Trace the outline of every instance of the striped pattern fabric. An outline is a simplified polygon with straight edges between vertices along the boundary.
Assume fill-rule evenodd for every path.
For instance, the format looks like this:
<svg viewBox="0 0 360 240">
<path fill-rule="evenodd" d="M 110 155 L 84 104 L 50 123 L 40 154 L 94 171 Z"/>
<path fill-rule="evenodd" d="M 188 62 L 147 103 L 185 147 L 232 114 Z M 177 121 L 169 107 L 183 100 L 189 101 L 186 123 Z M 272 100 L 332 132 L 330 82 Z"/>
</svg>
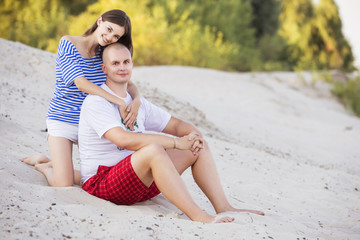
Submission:
<svg viewBox="0 0 360 240">
<path fill-rule="evenodd" d="M 79 77 L 84 77 L 88 80 L 100 86 L 102 84 L 106 81 L 106 77 L 101 68 L 102 61 L 100 57 L 100 49 L 92 59 L 83 58 L 73 44 L 67 40 L 61 40 L 59 44 L 56 60 L 56 87 L 53 98 L 51 99 L 47 117 L 49 119 L 56 120 L 78 125 L 81 106 L 87 94 L 79 90 L 73 81 Z"/>
</svg>

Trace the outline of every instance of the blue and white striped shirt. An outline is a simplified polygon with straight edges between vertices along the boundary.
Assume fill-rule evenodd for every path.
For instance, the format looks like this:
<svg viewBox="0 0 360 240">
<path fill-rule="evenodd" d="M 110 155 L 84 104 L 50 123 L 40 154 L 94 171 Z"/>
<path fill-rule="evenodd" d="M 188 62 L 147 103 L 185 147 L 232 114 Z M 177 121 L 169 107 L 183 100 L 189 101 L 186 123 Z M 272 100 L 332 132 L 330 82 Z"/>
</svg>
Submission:
<svg viewBox="0 0 360 240">
<path fill-rule="evenodd" d="M 81 106 L 87 94 L 78 89 L 74 82 L 75 78 L 84 77 L 88 80 L 100 86 L 106 81 L 106 77 L 101 68 L 102 61 L 100 55 L 100 49 L 92 59 L 83 58 L 73 44 L 67 40 L 61 40 L 59 44 L 56 60 L 56 87 L 53 98 L 51 99 L 49 108 L 47 118 L 73 124 L 78 124 Z"/>
</svg>

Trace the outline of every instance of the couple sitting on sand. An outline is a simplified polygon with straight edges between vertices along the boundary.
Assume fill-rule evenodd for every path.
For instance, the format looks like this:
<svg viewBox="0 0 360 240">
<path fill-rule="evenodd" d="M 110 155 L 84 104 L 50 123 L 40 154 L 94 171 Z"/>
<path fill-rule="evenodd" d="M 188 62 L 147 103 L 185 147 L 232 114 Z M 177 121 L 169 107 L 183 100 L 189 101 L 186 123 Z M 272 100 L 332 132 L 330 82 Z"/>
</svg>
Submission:
<svg viewBox="0 0 360 240">
<path fill-rule="evenodd" d="M 192 168 L 193 177 L 198 185 L 209 199 L 218 214 L 229 211 L 248 212 L 263 215 L 263 212 L 253 210 L 237 209 L 231 206 L 225 195 L 220 182 L 212 155 L 201 133 L 192 125 L 176 118 L 143 98 L 139 98 L 136 90 L 131 94 L 129 85 L 133 67 L 132 54 L 132 45 L 125 41 L 118 41 L 132 29 L 111 20 L 103 20 L 108 12 L 98 19 L 95 29 L 89 36 L 96 40 L 98 44 L 105 47 L 102 58 L 98 64 L 105 75 L 105 82 L 95 91 L 91 92 L 89 87 L 84 89 L 91 94 L 86 97 L 82 104 L 78 126 L 68 121 L 54 120 L 48 116 L 47 124 L 49 131 L 48 139 L 52 161 L 42 155 L 35 155 L 22 160 L 27 163 L 33 165 L 46 176 L 50 185 L 55 186 L 68 186 L 80 182 L 80 177 L 77 171 L 69 173 L 72 168 L 72 162 L 58 160 L 60 155 L 65 155 L 60 149 L 68 149 L 71 142 L 70 160 L 72 152 L 72 144 L 77 142 L 77 135 L 79 145 L 81 164 L 81 176 L 82 188 L 89 193 L 103 199 L 119 204 L 129 205 L 150 199 L 161 193 L 182 211 L 192 220 L 205 223 L 216 222 L 231 222 L 235 219 L 231 217 L 221 217 L 217 218 L 203 211 L 193 200 L 180 176 L 188 167 Z M 60 49 L 69 52 L 77 52 L 84 61 L 94 65 L 94 60 L 83 51 L 81 38 L 67 36 L 60 43 L 58 54 L 57 63 L 61 61 Z M 64 88 L 68 87 L 68 92 L 81 90 L 87 82 L 81 82 L 81 77 L 83 73 L 81 68 L 75 68 L 70 63 L 64 68 L 71 68 L 71 71 L 63 71 Z M 54 116 L 57 110 L 56 103 L 64 109 L 67 103 L 56 99 L 50 103 L 50 116 Z M 121 111 L 122 103 L 133 108 L 128 110 L 127 114 Z M 167 134 L 149 134 L 144 131 L 162 132 Z M 127 20 L 129 25 L 130 21 L 125 14 L 121 11 Z M 110 32 L 101 31 L 103 27 Z M 70 61 L 68 56 L 64 61 Z M 77 61 L 75 56 L 72 61 Z M 111 41 L 110 36 L 115 38 Z M 67 113 L 72 114 L 70 109 Z M 94 49 L 95 54 L 99 53 Z M 70 184 L 65 182 L 70 180 Z"/>
</svg>

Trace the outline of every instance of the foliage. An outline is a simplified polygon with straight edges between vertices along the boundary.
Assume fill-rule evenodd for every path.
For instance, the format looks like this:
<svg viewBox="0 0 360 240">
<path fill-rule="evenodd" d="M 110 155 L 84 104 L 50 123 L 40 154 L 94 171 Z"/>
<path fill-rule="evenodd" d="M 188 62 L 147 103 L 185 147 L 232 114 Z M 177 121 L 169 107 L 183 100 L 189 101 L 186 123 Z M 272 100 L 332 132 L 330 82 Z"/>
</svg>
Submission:
<svg viewBox="0 0 360 240">
<path fill-rule="evenodd" d="M 67 28 L 66 28 L 68 16 L 67 10 L 61 6 L 59 1 L 55 0 L 45 0 L 41 1 L 35 0 L 25 0 L 21 1 L 3 0 L 1 2 L 2 7 L 0 13 L 0 19 L 2 23 L 0 27 L 0 37 L 16 41 L 19 41 L 32 46 L 43 49 L 48 49 L 53 43 L 48 39 L 59 37 L 66 33 Z"/>
<path fill-rule="evenodd" d="M 358 78 L 354 78 L 348 79 L 346 83 L 338 82 L 333 82 L 334 87 L 332 91 L 345 106 L 353 111 L 356 115 L 360 117 L 360 77 L 356 77 Z"/>
<path fill-rule="evenodd" d="M 278 0 L 265 0 L 267 1 L 259 0 L 251 0 L 251 4 L 253 12 L 252 27 L 256 29 L 256 34 L 255 34 L 257 39 L 261 39 L 264 35 L 271 36 L 275 35 L 278 29 L 279 25 L 280 3 Z"/>
<path fill-rule="evenodd" d="M 321 79 L 331 84 L 333 87 L 331 91 L 339 100 L 345 107 L 353 112 L 358 116 L 360 117 L 360 74 L 355 77 L 348 78 L 345 80 L 334 80 L 331 74 L 329 73 L 328 73 L 321 76 Z"/>
<path fill-rule="evenodd" d="M 171 6 L 160 6 L 162 5 L 150 6 L 151 1 L 137 0 L 125 2 L 100 0 L 94 4 L 90 5 L 86 11 L 76 17 L 76 21 L 71 21 L 69 30 L 71 34 L 78 35 L 83 33 L 90 26 L 89 19 L 95 20 L 103 12 L 110 9 L 117 8 L 123 9 L 130 16 L 132 23 L 132 30 L 134 49 L 134 56 L 135 62 L 139 65 L 161 65 L 165 64 L 182 65 L 188 65 L 221 69 L 226 69 L 228 65 L 228 55 L 232 54 L 232 44 L 223 42 L 222 35 L 220 32 L 215 32 L 209 27 L 201 28 L 199 24 L 188 17 L 190 15 L 186 11 L 179 15 L 177 20 L 171 24 L 167 21 L 166 16 L 168 12 L 176 14 L 177 1 L 170 1 Z"/>
<path fill-rule="evenodd" d="M 252 9 L 249 1 L 230 0 L 224 1 L 211 1 L 205 0 L 187 1 L 179 1 L 181 7 L 177 8 L 177 12 L 186 11 L 188 11 L 189 17 L 200 24 L 201 28 L 206 30 L 208 28 L 212 29 L 213 33 L 222 36 L 223 44 L 230 43 L 231 48 L 229 53 L 225 55 L 228 61 L 227 68 L 239 71 L 246 71 L 259 69 L 260 62 L 259 53 L 256 47 L 255 29 L 251 27 L 252 17 Z M 176 20 L 170 14 L 170 19 Z M 219 56 L 223 60 L 223 56 Z"/>
<path fill-rule="evenodd" d="M 312 70 L 340 69 L 347 71 L 353 70 L 353 57 L 351 48 L 342 33 L 341 20 L 334 0 L 319 0 L 317 5 L 311 0 L 225 0 L 134 0 L 130 1 L 104 0 L 0 0 L 0 19 L 3 23 L 0 27 L 0 37 L 20 42 L 56 53 L 59 38 L 63 35 L 82 35 L 103 12 L 115 8 L 123 9 L 130 17 L 132 22 L 135 62 L 139 65 L 157 65 L 162 64 L 187 65 L 237 71 Z"/>
<path fill-rule="evenodd" d="M 287 42 L 287 54 L 291 65 L 297 69 L 340 69 L 349 71 L 354 69 L 353 64 L 353 56 L 350 47 L 342 33 L 341 22 L 337 7 L 333 0 L 320 0 L 319 5 L 314 5 L 311 0 L 282 0 L 282 10 L 280 16 L 281 26 L 279 33 Z"/>
</svg>

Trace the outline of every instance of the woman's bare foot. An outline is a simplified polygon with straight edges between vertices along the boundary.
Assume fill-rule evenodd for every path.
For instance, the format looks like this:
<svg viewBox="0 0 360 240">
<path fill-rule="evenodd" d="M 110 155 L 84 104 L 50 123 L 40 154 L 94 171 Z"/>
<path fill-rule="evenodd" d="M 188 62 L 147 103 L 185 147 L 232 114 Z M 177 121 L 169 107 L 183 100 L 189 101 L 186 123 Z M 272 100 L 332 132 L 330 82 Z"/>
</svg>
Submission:
<svg viewBox="0 0 360 240">
<path fill-rule="evenodd" d="M 43 163 L 37 164 L 35 165 L 35 169 L 45 175 L 45 171 L 50 168 L 52 168 L 52 163 L 50 162 L 45 162 L 47 163 Z"/>
<path fill-rule="evenodd" d="M 261 211 L 256 210 L 240 209 L 235 208 L 230 206 L 231 207 L 229 207 L 226 209 L 222 211 L 221 211 L 217 213 L 228 212 L 244 212 L 256 214 L 261 215 L 265 215 L 265 213 Z"/>
<path fill-rule="evenodd" d="M 21 161 L 29 165 L 34 166 L 38 164 L 46 163 L 50 162 L 50 159 L 45 156 L 46 155 L 40 154 L 34 154 L 34 155 L 27 157 L 21 159 Z"/>
</svg>

